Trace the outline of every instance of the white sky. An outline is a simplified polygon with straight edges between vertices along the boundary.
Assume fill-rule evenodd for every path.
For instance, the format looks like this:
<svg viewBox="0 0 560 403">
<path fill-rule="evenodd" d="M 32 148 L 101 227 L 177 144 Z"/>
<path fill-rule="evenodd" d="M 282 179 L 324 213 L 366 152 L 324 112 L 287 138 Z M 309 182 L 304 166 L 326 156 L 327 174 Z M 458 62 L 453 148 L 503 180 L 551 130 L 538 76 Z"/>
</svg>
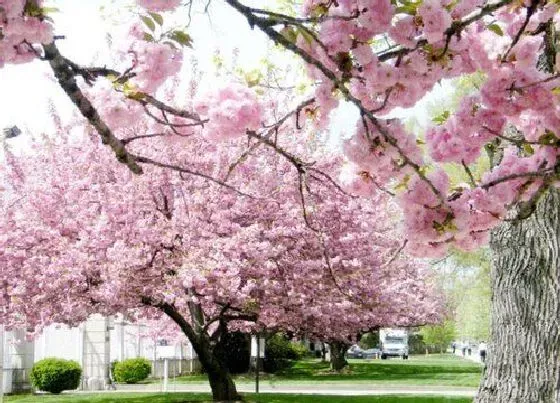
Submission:
<svg viewBox="0 0 560 403">
<path fill-rule="evenodd" d="M 64 121 L 70 118 L 75 110 L 73 106 L 56 83 L 46 62 L 36 61 L 25 65 L 7 66 L 0 70 L 0 128 L 17 125 L 26 132 L 39 133 L 52 131 L 49 115 L 49 105 L 53 103 Z M 58 42 L 59 47 L 64 55 L 79 63 L 101 66 L 107 64 L 110 68 L 111 60 L 107 59 L 108 51 L 107 32 L 115 30 L 115 23 L 130 18 L 130 12 L 135 8 L 122 8 L 135 2 L 128 0 L 50 0 L 49 4 L 56 7 L 61 11 L 51 15 L 55 20 L 56 35 L 65 35 L 65 39 Z M 186 59 L 192 53 L 196 54 L 201 71 L 212 68 L 212 58 L 216 50 L 220 49 L 224 59 L 230 55 L 236 47 L 239 51 L 238 62 L 240 66 L 250 68 L 267 56 L 267 49 L 270 44 L 260 31 L 250 29 L 245 19 L 222 2 L 212 0 L 209 17 L 194 9 L 192 23 L 187 31 L 194 40 L 194 50 L 187 50 Z M 349 134 L 353 131 L 357 115 L 351 105 L 345 104 L 337 111 L 330 131 L 335 144 L 339 142 L 340 136 Z M 414 117 L 422 124 L 426 124 L 428 118 L 426 107 L 428 103 L 450 91 L 450 85 L 443 85 L 412 109 L 392 113 L 393 116 Z M 112 13 L 113 7 L 122 11 L 118 14 Z M 263 7 L 263 1 L 251 1 Z M 26 141 L 21 137 L 11 142 Z M 100 6 L 105 6 L 104 12 L 100 11 Z"/>
</svg>

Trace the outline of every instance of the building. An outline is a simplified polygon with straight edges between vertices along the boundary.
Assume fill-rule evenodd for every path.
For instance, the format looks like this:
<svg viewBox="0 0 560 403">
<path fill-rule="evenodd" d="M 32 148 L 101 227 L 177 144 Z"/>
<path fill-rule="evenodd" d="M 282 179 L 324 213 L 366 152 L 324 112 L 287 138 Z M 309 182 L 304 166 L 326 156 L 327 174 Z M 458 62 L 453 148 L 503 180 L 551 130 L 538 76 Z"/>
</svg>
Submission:
<svg viewBox="0 0 560 403">
<path fill-rule="evenodd" d="M 25 341 L 25 330 L 5 331 L 0 339 L 0 360 L 3 364 L 2 379 L 4 393 L 18 392 L 30 389 L 29 374 L 34 362 L 49 357 L 55 357 L 74 360 L 80 363 L 83 371 L 81 390 L 103 390 L 108 388 L 110 383 L 110 368 L 111 362 L 130 358 L 143 357 L 152 362 L 152 377 L 163 377 L 164 365 L 168 365 L 168 377 L 200 370 L 200 365 L 190 343 L 186 342 L 176 344 L 164 339 L 147 337 L 149 333 L 145 325 L 126 322 L 121 317 L 109 318 L 98 315 L 94 315 L 77 327 L 71 328 L 61 325 L 48 326 L 34 341 Z"/>
</svg>

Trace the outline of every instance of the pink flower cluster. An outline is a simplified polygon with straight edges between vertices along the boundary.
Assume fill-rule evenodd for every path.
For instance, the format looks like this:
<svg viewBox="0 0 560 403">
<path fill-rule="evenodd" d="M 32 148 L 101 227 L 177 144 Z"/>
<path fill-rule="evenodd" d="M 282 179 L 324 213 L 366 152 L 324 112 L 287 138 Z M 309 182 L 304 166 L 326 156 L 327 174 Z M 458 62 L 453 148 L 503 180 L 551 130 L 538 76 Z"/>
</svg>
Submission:
<svg viewBox="0 0 560 403">
<path fill-rule="evenodd" d="M 471 164 L 479 157 L 482 146 L 501 133 L 505 125 L 505 119 L 499 112 L 482 107 L 480 96 L 468 97 L 463 99 L 458 111 L 446 121 L 443 125 L 431 127 L 426 134 L 426 139 L 432 160 L 439 162 L 453 162 Z"/>
<path fill-rule="evenodd" d="M 0 0 L 0 68 L 7 63 L 26 63 L 36 58 L 35 50 L 31 47 L 35 44 L 48 43 L 52 42 L 53 32 L 52 27 L 50 23 L 37 17 L 29 16 L 24 14 L 24 8 L 27 0 Z M 42 1 L 36 1 L 38 7 L 42 6 Z"/>
<path fill-rule="evenodd" d="M 209 119 L 203 131 L 205 137 L 211 140 L 223 140 L 234 139 L 244 135 L 247 130 L 256 130 L 261 127 L 262 116 L 263 112 L 260 104 L 254 91 L 251 89 L 239 84 L 232 83 L 230 85 L 206 92 L 196 99 L 194 104 L 195 110 L 200 116 Z"/>
<path fill-rule="evenodd" d="M 128 100 L 120 94 L 116 93 L 110 82 L 106 81 L 100 81 L 92 88 L 86 88 L 85 91 L 90 97 L 96 105 L 98 111 L 105 122 L 114 130 L 133 127 L 141 120 L 145 112 L 140 104 L 132 100 Z"/>
<path fill-rule="evenodd" d="M 34 144 L 41 152 L 28 154 L 21 162 L 11 157 L 0 173 L 0 179 L 18 192 L 0 200 L 0 280 L 1 322 L 14 325 L 25 321 L 28 326 L 60 322 L 75 324 L 95 311 L 105 314 L 131 312 L 136 318 L 156 319 L 163 314 L 143 305 L 145 300 L 173 305 L 188 324 L 200 319 L 191 316 L 195 306 L 210 331 L 214 328 L 209 318 L 225 313 L 233 317 L 240 314 L 251 319 L 230 321 L 228 329 L 282 329 L 299 334 L 312 334 L 325 339 L 351 338 L 361 329 L 389 323 L 414 324 L 439 320 L 442 302 L 427 281 L 422 264 L 399 252 L 403 240 L 393 221 L 394 208 L 382 194 L 356 200 L 319 182 L 309 183 L 314 191 L 308 198 L 310 220 L 325 235 L 322 240 L 304 223 L 297 186 L 299 175 L 290 164 L 271 150 L 248 156 L 231 178 L 232 185 L 263 197 L 248 198 L 195 176 L 148 168 L 143 175 L 133 175 L 125 167 L 111 163 L 114 157 L 100 142 L 81 135 L 74 139 L 63 130 L 56 142 L 46 139 L 46 144 Z M 167 154 L 165 138 L 150 148 L 156 156 L 188 160 L 190 169 L 226 172 L 246 148 L 244 143 L 219 148 L 197 136 L 191 136 Z M 279 135 L 279 145 L 293 149 L 305 144 L 305 138 Z M 329 164 L 316 167 L 330 173 Z"/>
<path fill-rule="evenodd" d="M 350 139 L 346 140 L 343 147 L 346 157 L 360 169 L 362 179 L 370 178 L 379 185 L 384 186 L 388 185 L 393 178 L 399 179 L 412 172 L 406 167 L 402 167 L 402 161 L 399 152 L 387 142 L 384 133 L 389 133 L 397 139 L 401 148 L 411 160 L 418 164 L 422 164 L 422 153 L 416 142 L 415 138 L 411 134 L 406 131 L 400 122 L 395 120 L 387 124 L 383 123 L 377 128 L 369 123 L 367 131 L 361 121 L 357 123 L 357 131 Z"/>
<path fill-rule="evenodd" d="M 423 34 L 429 43 L 436 43 L 440 41 L 445 31 L 451 26 L 452 20 L 450 13 L 444 8 L 441 0 L 424 0 L 418 9 L 418 15 L 422 18 L 423 30 Z"/>
<path fill-rule="evenodd" d="M 154 93 L 168 78 L 177 74 L 181 68 L 183 59 L 183 55 L 181 50 L 173 48 L 166 44 L 156 43 L 139 40 L 133 43 L 128 53 L 133 55 L 133 59 L 134 71 L 137 75 L 130 81 L 137 86 L 140 91 L 148 93 Z"/>
<path fill-rule="evenodd" d="M 417 6 L 394 8 L 384 2 L 349 0 L 335 2 L 308 0 L 303 5 L 304 14 L 324 17 L 317 30 L 317 35 L 324 46 L 314 46 L 300 36 L 295 43 L 318 61 L 308 66 L 309 76 L 317 82 L 315 93 L 319 109 L 329 112 L 337 106 L 340 98 L 332 85 L 332 77 L 320 70 L 326 69 L 343 82 L 362 109 L 362 117 L 357 123 L 356 133 L 344 143 L 344 151 L 351 164 L 344 181 L 349 190 L 362 195 L 373 194 L 377 188 L 397 191 L 412 249 L 418 254 L 435 255 L 444 253 L 451 244 L 467 249 L 475 248 L 486 241 L 488 232 L 517 201 L 529 199 L 542 184 L 542 179 L 522 176 L 549 169 L 556 164 L 560 122 L 560 104 L 557 94 L 558 82 L 552 72 L 542 72 L 537 65 L 544 45 L 541 24 L 551 20 L 560 28 L 557 4 L 540 5 L 528 15 L 528 4 L 512 10 L 502 6 L 490 16 L 476 17 L 486 3 L 480 0 L 425 0 Z M 485 73 L 487 79 L 478 91 L 465 97 L 455 112 L 438 126 L 429 127 L 426 134 L 426 150 L 420 148 L 398 123 L 383 117 L 396 107 L 411 108 L 442 79 L 458 77 L 478 71 Z M 499 137 L 499 141 L 515 145 L 497 166 L 481 178 L 471 178 L 478 183 L 461 184 L 452 188 L 439 163 L 472 164 L 478 162 L 483 148 Z M 321 114 L 318 128 L 326 127 L 329 114 Z M 461 34 L 447 35 L 459 25 Z M 500 181 L 500 177 L 522 175 L 517 178 Z M 538 35 L 518 35 L 521 29 Z M 377 27 L 390 38 L 378 36 Z M 370 120 L 368 113 L 376 116 L 376 122 Z M 431 162 L 423 156 L 429 152 Z"/>
<path fill-rule="evenodd" d="M 171 11 L 177 8 L 181 4 L 181 0 L 136 0 L 138 5 L 144 8 L 149 11 L 156 12 L 167 11 Z"/>
</svg>

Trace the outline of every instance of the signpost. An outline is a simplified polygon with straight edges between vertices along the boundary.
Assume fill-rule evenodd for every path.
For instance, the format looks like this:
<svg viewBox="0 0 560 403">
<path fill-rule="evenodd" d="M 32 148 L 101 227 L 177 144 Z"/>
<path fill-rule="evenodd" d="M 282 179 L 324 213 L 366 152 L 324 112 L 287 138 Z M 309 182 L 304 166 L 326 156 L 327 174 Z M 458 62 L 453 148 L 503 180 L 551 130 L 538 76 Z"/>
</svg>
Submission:
<svg viewBox="0 0 560 403">
<path fill-rule="evenodd" d="M 164 370 L 163 381 L 163 392 L 167 392 L 168 390 L 168 358 L 165 358 L 164 361 L 164 365 L 163 372 Z"/>
<path fill-rule="evenodd" d="M 256 374 L 255 383 L 256 381 L 255 388 L 255 392 L 259 393 L 260 369 L 260 364 L 261 358 L 265 358 L 265 341 L 263 337 L 257 332 L 257 335 L 251 337 L 251 358 L 255 360 L 255 368 Z"/>
<path fill-rule="evenodd" d="M 256 343 L 257 343 L 256 365 L 256 394 L 260 393 L 259 392 L 259 372 L 260 364 L 260 337 L 258 333 Z"/>
</svg>

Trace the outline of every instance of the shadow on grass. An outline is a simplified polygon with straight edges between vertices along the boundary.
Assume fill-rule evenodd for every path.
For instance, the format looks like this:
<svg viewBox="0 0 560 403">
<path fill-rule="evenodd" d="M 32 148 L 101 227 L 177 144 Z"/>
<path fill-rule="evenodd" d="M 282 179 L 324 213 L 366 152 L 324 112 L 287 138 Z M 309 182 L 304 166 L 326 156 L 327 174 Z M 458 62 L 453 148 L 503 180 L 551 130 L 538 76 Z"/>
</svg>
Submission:
<svg viewBox="0 0 560 403">
<path fill-rule="evenodd" d="M 411 360 L 407 361 L 399 360 L 375 360 L 371 361 L 351 360 L 348 370 L 339 373 L 331 372 L 328 363 L 317 361 L 301 361 L 293 362 L 291 367 L 276 373 L 276 379 L 296 380 L 300 381 L 307 380 L 317 381 L 321 380 L 330 381 L 351 381 L 361 380 L 394 382 L 413 381 L 427 381 L 426 383 L 434 384 L 443 380 L 460 380 L 464 378 L 466 384 L 474 386 L 472 380 L 478 382 L 481 372 L 481 367 L 477 364 L 460 360 L 448 359 L 444 356 L 439 358 Z"/>
<path fill-rule="evenodd" d="M 413 356 L 408 360 L 393 359 L 387 360 L 350 360 L 349 370 L 338 373 L 329 371 L 329 363 L 316 360 L 290 361 L 289 366 L 273 374 L 261 374 L 261 381 L 266 382 L 314 382 L 318 381 L 337 382 L 367 381 L 379 383 L 436 386 L 454 386 L 477 387 L 480 381 L 482 366 L 449 354 L 436 354 L 429 356 Z M 200 382 L 207 382 L 207 378 L 204 374 L 180 377 L 170 381 L 179 383 Z M 239 383 L 254 382 L 254 374 L 240 374 L 235 376 L 235 381 Z M 162 380 L 150 380 L 152 384 Z"/>
</svg>

